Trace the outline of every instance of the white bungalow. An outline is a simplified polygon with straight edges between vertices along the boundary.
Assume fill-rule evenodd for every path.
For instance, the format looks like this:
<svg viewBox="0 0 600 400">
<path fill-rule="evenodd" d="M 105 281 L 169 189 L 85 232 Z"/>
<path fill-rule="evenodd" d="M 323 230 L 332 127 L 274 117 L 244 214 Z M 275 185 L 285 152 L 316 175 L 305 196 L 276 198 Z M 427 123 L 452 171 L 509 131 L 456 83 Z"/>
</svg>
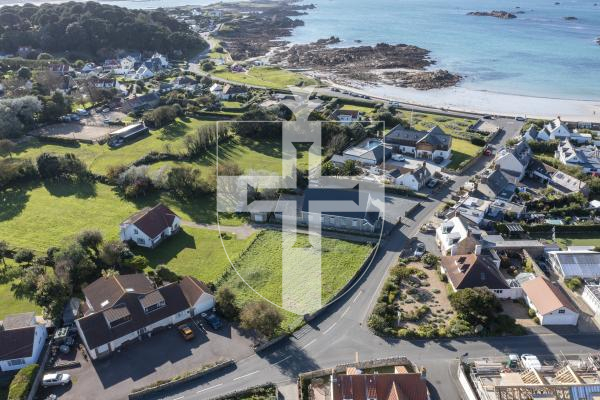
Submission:
<svg viewBox="0 0 600 400">
<path fill-rule="evenodd" d="M 173 235 L 179 231 L 181 224 L 181 219 L 167 207 L 160 203 L 154 207 L 146 207 L 139 212 L 131 216 L 120 225 L 120 237 L 122 241 L 131 241 L 142 247 L 153 248 L 165 239 Z"/>
</svg>

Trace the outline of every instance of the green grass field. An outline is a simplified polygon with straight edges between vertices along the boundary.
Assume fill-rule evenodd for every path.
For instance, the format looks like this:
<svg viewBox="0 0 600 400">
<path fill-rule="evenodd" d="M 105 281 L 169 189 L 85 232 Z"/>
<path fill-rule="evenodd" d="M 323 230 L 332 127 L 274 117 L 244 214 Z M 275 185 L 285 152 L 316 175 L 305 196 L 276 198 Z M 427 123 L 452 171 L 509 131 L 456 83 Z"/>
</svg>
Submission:
<svg viewBox="0 0 600 400">
<path fill-rule="evenodd" d="M 569 246 L 600 246 L 600 234 L 587 233 L 589 234 L 576 234 L 568 235 L 562 234 L 557 234 L 556 242 L 561 248 L 565 249 Z M 548 235 L 542 238 L 549 242 L 551 241 L 551 235 Z"/>
<path fill-rule="evenodd" d="M 447 168 L 452 169 L 456 169 L 464 161 L 473 158 L 482 148 L 473 144 L 469 141 L 455 138 L 453 138 L 452 143 L 452 159 Z"/>
<path fill-rule="evenodd" d="M 0 308 L 0 321 L 7 315 L 34 311 L 37 315 L 41 313 L 41 309 L 37 306 L 27 300 L 19 300 L 14 297 L 10 289 L 11 283 L 5 284 L 0 284 L 0 304 L 3 304 Z"/>
<path fill-rule="evenodd" d="M 267 140 L 256 140 L 241 138 L 236 138 L 220 145 L 219 150 L 219 162 L 229 161 L 234 162 L 247 172 L 251 170 L 272 173 L 281 174 L 282 169 L 281 152 L 281 144 L 279 141 Z M 216 151 L 210 151 L 201 158 L 192 162 L 173 162 L 169 161 L 156 163 L 151 166 L 151 170 L 155 171 L 161 168 L 178 165 L 186 165 L 195 167 L 200 170 L 202 176 L 207 176 L 215 172 L 216 160 Z M 307 169 L 308 165 L 308 151 L 298 151 L 298 167 L 301 169 Z"/>
<path fill-rule="evenodd" d="M 358 111 L 362 113 L 363 115 L 372 113 L 374 110 L 373 108 L 365 106 L 361 106 L 348 104 L 344 104 L 341 108 L 343 110 L 347 110 Z"/>
<path fill-rule="evenodd" d="M 162 243 L 156 248 L 151 250 L 136 248 L 134 251 L 145 256 L 150 260 L 151 266 L 155 267 L 160 264 L 165 264 L 172 271 L 180 275 L 190 275 L 207 282 L 215 281 L 227 270 L 231 267 L 228 255 L 232 262 L 237 259 L 239 255 L 252 241 L 254 236 L 243 239 L 237 239 L 234 234 L 227 235 L 227 239 L 221 241 L 218 231 L 214 230 L 185 227 L 178 234 Z M 223 242 L 227 251 L 227 254 L 223 248 Z"/>
<path fill-rule="evenodd" d="M 468 119 L 432 114 L 416 112 L 412 112 L 412 119 L 410 111 L 400 111 L 401 117 L 407 121 L 411 122 L 413 129 L 427 131 L 437 125 L 448 134 L 458 138 L 470 137 L 473 134 L 468 133 L 468 127 L 476 121 L 472 119 Z"/>
<path fill-rule="evenodd" d="M 281 233 L 273 231 L 263 231 L 249 249 L 244 253 L 236 264 L 240 275 L 257 291 L 263 296 L 276 304 L 282 305 L 282 254 Z M 371 250 L 371 246 L 327 238 L 322 238 L 322 245 L 325 250 L 322 260 L 322 304 L 327 304 L 351 278 L 361 266 Z M 259 298 L 240 278 L 234 270 L 222 284 L 229 286 L 235 290 L 240 305 Z M 288 311 L 284 311 L 285 321 L 281 324 L 284 329 L 298 320 L 298 316 Z M 306 246 L 308 242 L 306 235 L 299 235 L 296 246 Z"/>
<path fill-rule="evenodd" d="M 196 119 L 189 119 L 184 121 L 179 120 L 165 128 L 153 131 L 147 136 L 117 149 L 112 149 L 106 145 L 90 144 L 79 144 L 75 146 L 69 146 L 43 143 L 36 139 L 21 144 L 13 156 L 24 158 L 35 158 L 43 152 L 66 153 L 72 153 L 85 162 L 94 173 L 105 173 L 109 166 L 130 163 L 140 158 L 151 151 L 169 152 L 177 152 L 183 150 L 184 137 L 192 133 L 203 124 L 215 123 L 208 121 L 203 121 Z"/>
<path fill-rule="evenodd" d="M 227 66 L 219 66 L 211 73 L 216 77 L 234 82 L 238 82 L 241 84 L 245 84 L 259 86 L 276 89 L 286 88 L 290 85 L 301 86 L 317 85 L 317 81 L 313 79 L 297 73 L 292 72 L 276 67 L 254 67 L 243 73 L 230 72 Z"/>
<path fill-rule="evenodd" d="M 183 219 L 197 222 L 216 223 L 216 207 L 213 198 L 200 198 L 192 203 L 182 203 L 165 194 L 148 196 L 138 203 L 125 200 L 118 196 L 111 187 L 101 184 L 79 185 L 57 183 L 30 187 L 21 187 L 0 192 L 0 236 L 13 246 L 29 248 L 43 252 L 49 247 L 59 245 L 65 240 L 86 229 L 96 229 L 101 231 L 107 239 L 117 239 L 120 222 L 141 208 L 154 205 L 160 201 L 168 206 Z M 221 218 L 221 224 L 238 225 L 243 222 L 243 217 Z"/>
</svg>

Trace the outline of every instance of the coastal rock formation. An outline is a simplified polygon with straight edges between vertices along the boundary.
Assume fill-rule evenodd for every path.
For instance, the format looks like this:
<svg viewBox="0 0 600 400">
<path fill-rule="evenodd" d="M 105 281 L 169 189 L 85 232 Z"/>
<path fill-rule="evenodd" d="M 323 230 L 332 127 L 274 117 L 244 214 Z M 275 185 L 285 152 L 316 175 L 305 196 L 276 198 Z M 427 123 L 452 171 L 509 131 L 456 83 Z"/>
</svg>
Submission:
<svg viewBox="0 0 600 400">
<path fill-rule="evenodd" d="M 304 5 L 300 4 L 283 2 L 253 5 L 243 2 L 238 3 L 227 3 L 227 10 L 231 12 L 231 10 L 244 15 L 244 18 L 234 18 L 222 24 L 219 30 L 214 34 L 223 44 L 235 60 L 243 60 L 248 58 L 262 56 L 268 53 L 271 48 L 287 44 L 287 42 L 278 38 L 290 36 L 293 28 L 305 25 L 302 20 L 290 18 L 306 14 L 306 10 L 315 9 L 313 4 Z"/>
<path fill-rule="evenodd" d="M 400 86 L 427 89 L 445 87 L 454 85 L 460 80 L 460 76 L 454 75 L 446 71 L 424 71 L 424 69 L 434 63 L 429 57 L 429 51 L 420 47 L 403 44 L 392 45 L 384 43 L 380 43 L 374 46 L 361 46 L 342 48 L 329 48 L 320 41 L 304 45 L 295 45 L 279 52 L 271 57 L 271 62 L 287 67 L 303 68 L 310 69 L 333 80 L 344 80 L 359 81 L 365 83 L 383 83 Z"/>
<path fill-rule="evenodd" d="M 332 36 L 331 37 L 324 39 L 318 39 L 315 43 L 315 44 L 320 45 L 328 45 L 340 43 L 342 41 L 338 38 L 340 37 Z"/>
<path fill-rule="evenodd" d="M 429 51 L 418 47 L 404 44 L 391 45 L 384 43 L 380 43 L 375 46 L 362 46 L 343 48 L 329 48 L 317 42 L 304 45 L 295 45 L 275 55 L 271 61 L 299 68 L 325 69 L 347 74 L 351 71 L 375 69 L 388 69 L 399 68 L 422 69 L 434 63 L 428 57 Z"/>
<path fill-rule="evenodd" d="M 600 38 L 599 36 L 596 40 L 596 42 L 599 46 L 600 44 Z"/>
<path fill-rule="evenodd" d="M 388 72 L 384 73 L 385 77 L 393 81 L 394 85 L 402 87 L 410 87 L 422 90 L 437 89 L 455 86 L 462 78 L 461 75 L 453 74 L 446 70 L 437 70 L 435 71 L 422 71 L 406 72 L 402 71 L 394 72 Z"/>
<path fill-rule="evenodd" d="M 475 16 L 486 16 L 493 17 L 501 19 L 513 19 L 518 17 L 514 14 L 506 11 L 499 11 L 496 10 L 488 12 L 478 11 L 470 12 L 466 15 Z"/>
<path fill-rule="evenodd" d="M 566 16 L 562 18 L 568 21 L 573 21 L 578 19 L 577 17 L 571 16 Z"/>
</svg>

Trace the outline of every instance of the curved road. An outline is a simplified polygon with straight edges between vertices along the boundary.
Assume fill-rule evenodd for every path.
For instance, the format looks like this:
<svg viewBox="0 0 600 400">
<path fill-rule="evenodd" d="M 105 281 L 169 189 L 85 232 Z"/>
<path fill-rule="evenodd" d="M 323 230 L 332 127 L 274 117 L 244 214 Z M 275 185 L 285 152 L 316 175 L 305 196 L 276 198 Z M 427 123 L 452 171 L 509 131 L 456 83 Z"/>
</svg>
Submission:
<svg viewBox="0 0 600 400">
<path fill-rule="evenodd" d="M 342 363 L 400 355 L 406 356 L 416 364 L 426 367 L 432 399 L 458 399 L 462 397 L 454 376 L 457 358 L 466 352 L 471 357 L 498 356 L 508 353 L 520 353 L 532 352 L 540 355 L 554 353 L 582 353 L 600 350 L 600 339 L 594 335 L 581 335 L 561 336 L 554 334 L 513 337 L 480 338 L 448 340 L 421 340 L 413 341 L 384 339 L 372 334 L 365 324 L 389 269 L 396 261 L 401 251 L 418 232 L 420 225 L 431 218 L 441 200 L 451 191 L 458 189 L 474 174 L 483 169 L 488 159 L 480 160 L 462 176 L 458 177 L 452 186 L 435 194 L 412 220 L 405 218 L 402 227 L 396 230 L 380 245 L 370 269 L 354 287 L 334 304 L 320 317 L 298 331 L 291 337 L 259 354 L 255 354 L 239 361 L 235 368 L 217 373 L 178 389 L 177 393 L 166 393 L 155 395 L 154 399 L 186 400 L 191 399 L 207 399 L 249 387 L 270 382 L 282 384 L 295 382 L 299 373 L 324 368 L 329 368 Z M 521 126 L 511 126 L 507 133 L 493 141 L 500 146 L 517 133 Z"/>
</svg>

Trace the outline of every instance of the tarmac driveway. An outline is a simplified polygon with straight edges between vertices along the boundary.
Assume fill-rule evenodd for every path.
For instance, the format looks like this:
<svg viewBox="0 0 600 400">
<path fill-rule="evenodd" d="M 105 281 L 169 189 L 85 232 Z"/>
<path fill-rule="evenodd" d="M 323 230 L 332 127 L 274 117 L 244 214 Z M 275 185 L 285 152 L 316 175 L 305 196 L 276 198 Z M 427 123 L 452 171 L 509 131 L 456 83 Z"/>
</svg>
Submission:
<svg viewBox="0 0 600 400">
<path fill-rule="evenodd" d="M 163 379 L 167 379 L 191 370 L 197 369 L 206 364 L 225 359 L 241 359 L 253 354 L 252 341 L 239 333 L 236 329 L 225 323 L 223 328 L 217 332 L 210 330 L 204 331 L 200 326 L 188 321 L 188 325 L 194 330 L 195 338 L 186 342 L 180 335 L 176 327 L 157 333 L 150 338 L 129 345 L 120 352 L 114 353 L 107 358 L 92 363 L 83 359 L 82 354 L 78 352 L 76 360 L 81 362 L 81 367 L 62 371 L 72 376 L 73 384 L 63 387 L 39 390 L 39 398 L 44 398 L 50 393 L 55 393 L 62 399 L 78 400 L 91 398 L 90 394 L 102 393 L 102 397 L 108 399 L 124 399 L 135 388 L 139 388 Z"/>
</svg>

